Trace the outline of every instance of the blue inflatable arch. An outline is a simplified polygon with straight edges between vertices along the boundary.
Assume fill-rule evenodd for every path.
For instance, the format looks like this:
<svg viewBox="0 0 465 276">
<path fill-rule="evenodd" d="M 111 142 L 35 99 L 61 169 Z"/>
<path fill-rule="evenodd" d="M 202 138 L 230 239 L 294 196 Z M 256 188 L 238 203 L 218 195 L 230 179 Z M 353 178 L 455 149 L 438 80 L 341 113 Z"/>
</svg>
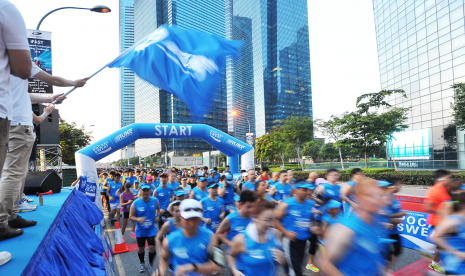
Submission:
<svg viewBox="0 0 465 276">
<path fill-rule="evenodd" d="M 249 145 L 219 130 L 204 124 L 164 124 L 142 123 L 136 123 L 125 127 L 102 139 L 76 152 L 76 163 L 78 175 L 84 175 L 85 172 L 90 173 L 91 169 L 95 170 L 95 162 L 126 146 L 131 144 L 139 139 L 164 138 L 202 138 L 211 145 L 228 156 L 228 163 L 233 173 L 239 172 L 238 164 L 239 162 L 239 155 L 242 155 L 254 149 Z"/>
</svg>

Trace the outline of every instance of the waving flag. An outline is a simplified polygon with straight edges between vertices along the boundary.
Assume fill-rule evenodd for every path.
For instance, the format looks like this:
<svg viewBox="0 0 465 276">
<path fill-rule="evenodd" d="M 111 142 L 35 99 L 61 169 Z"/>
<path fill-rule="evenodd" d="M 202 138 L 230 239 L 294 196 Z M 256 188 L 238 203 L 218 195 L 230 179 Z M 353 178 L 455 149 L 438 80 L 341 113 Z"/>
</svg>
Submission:
<svg viewBox="0 0 465 276">
<path fill-rule="evenodd" d="M 220 84 L 222 70 L 225 66 L 227 55 L 234 56 L 238 54 L 242 42 L 227 40 L 215 35 L 196 31 L 189 31 L 174 27 L 162 26 L 121 54 L 106 66 L 112 68 L 124 66 L 136 73 L 139 77 L 173 95 L 177 97 L 187 105 L 192 115 L 199 117 L 203 116 L 210 108 L 214 101 L 212 99 Z"/>
</svg>

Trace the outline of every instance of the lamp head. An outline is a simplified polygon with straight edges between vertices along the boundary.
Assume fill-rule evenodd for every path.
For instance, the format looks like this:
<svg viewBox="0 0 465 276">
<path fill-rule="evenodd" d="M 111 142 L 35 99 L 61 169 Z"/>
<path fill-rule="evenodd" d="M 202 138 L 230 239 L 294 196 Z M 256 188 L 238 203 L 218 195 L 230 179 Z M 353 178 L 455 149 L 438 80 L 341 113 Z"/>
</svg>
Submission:
<svg viewBox="0 0 465 276">
<path fill-rule="evenodd" d="M 238 114 L 238 112 L 236 111 L 232 111 L 232 115 L 235 116 L 239 115 Z"/>
<path fill-rule="evenodd" d="M 103 13 L 107 13 L 111 12 L 111 9 L 109 7 L 101 5 L 97 5 L 93 7 L 89 10 L 93 12 Z"/>
</svg>

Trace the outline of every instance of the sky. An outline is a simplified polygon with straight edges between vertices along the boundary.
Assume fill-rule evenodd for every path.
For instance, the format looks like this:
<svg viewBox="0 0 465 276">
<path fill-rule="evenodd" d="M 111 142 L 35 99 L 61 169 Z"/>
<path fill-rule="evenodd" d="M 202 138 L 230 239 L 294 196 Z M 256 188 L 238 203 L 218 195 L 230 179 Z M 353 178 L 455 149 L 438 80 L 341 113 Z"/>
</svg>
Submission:
<svg viewBox="0 0 465 276">
<path fill-rule="evenodd" d="M 362 94 L 380 91 L 380 82 L 372 4 L 372 0 L 308 0 L 310 52 L 314 118 L 325 119 L 332 115 L 354 110 L 356 97 Z M 117 56 L 119 52 L 119 0 L 10 0 L 19 9 L 26 23 L 26 28 L 35 29 L 41 17 L 51 10 L 64 6 L 91 7 L 98 4 L 111 7 L 112 13 L 103 14 L 82 10 L 61 10 L 50 15 L 43 21 L 40 30 L 52 32 L 52 52 L 53 74 L 68 79 L 78 79 L 89 76 Z M 107 68 L 90 80 L 84 88 L 80 88 L 70 94 L 67 100 L 57 107 L 62 118 L 69 122 L 75 122 L 79 126 L 84 125 L 87 131 L 91 131 L 95 141 L 99 140 L 119 129 L 119 70 Z M 66 93 L 70 88 L 54 87 L 54 93 Z M 118 160 L 119 154 L 115 153 L 101 161 Z"/>
</svg>

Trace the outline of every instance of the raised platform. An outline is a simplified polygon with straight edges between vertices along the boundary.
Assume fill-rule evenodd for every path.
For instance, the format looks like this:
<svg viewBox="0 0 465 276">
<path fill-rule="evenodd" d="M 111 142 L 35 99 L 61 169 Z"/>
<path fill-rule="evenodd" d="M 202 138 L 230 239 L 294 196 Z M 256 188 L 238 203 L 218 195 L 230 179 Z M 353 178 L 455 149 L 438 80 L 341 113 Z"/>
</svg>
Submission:
<svg viewBox="0 0 465 276">
<path fill-rule="evenodd" d="M 35 227 L 24 228 L 24 234 L 18 237 L 0 242 L 0 251 L 9 251 L 12 255 L 12 260 L 0 267 L 0 275 L 10 276 L 23 275 L 105 275 L 105 267 L 103 255 L 104 251 L 101 238 L 92 230 L 92 225 L 98 224 L 103 218 L 102 212 L 83 194 L 77 190 L 62 189 L 61 193 L 44 196 L 44 206 L 38 206 L 36 211 L 19 214 L 24 218 L 39 221 Z M 34 200 L 33 204 L 39 204 L 38 197 Z"/>
</svg>

